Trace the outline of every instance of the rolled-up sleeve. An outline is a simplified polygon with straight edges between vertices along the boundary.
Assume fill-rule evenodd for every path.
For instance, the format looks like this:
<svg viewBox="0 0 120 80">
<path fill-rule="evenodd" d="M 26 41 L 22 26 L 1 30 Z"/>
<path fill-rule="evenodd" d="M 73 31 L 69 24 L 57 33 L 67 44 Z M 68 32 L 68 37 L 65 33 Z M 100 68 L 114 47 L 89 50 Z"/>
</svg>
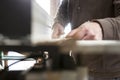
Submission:
<svg viewBox="0 0 120 80">
<path fill-rule="evenodd" d="M 58 10 L 55 18 L 54 21 L 59 23 L 64 26 L 67 25 L 68 21 L 69 23 L 68 14 L 68 7 L 69 3 L 68 5 L 68 0 L 63 0 L 61 5 L 60 6 Z"/>
<path fill-rule="evenodd" d="M 103 33 L 103 40 L 120 40 L 120 0 L 114 0 L 113 5 L 114 3 L 114 9 L 115 13 L 114 11 L 115 15 L 115 18 L 110 18 L 100 19 L 94 20 L 99 23 L 102 29 Z"/>
</svg>

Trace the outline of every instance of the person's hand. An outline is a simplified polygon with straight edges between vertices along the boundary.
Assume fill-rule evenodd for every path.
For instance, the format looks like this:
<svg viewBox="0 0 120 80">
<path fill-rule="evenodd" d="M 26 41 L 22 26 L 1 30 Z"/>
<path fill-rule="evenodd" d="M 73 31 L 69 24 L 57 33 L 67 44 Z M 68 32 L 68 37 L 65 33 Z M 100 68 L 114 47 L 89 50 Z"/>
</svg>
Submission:
<svg viewBox="0 0 120 80">
<path fill-rule="evenodd" d="M 52 38 L 54 39 L 59 38 L 60 38 L 60 36 L 64 34 L 64 27 L 60 24 L 59 23 L 55 23 L 53 26 Z"/>
<path fill-rule="evenodd" d="M 78 40 L 102 40 L 102 30 L 99 24 L 95 22 L 86 22 L 84 23 L 77 28 L 73 30 L 69 33 L 68 34 L 66 37 L 66 38 L 70 38 Z"/>
</svg>

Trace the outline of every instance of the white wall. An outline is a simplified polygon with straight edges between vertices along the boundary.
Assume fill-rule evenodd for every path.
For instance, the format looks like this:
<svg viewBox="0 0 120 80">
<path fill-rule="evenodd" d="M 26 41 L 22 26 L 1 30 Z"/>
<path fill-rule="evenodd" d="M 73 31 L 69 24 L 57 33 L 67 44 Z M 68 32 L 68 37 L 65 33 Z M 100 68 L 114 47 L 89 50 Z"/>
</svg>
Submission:
<svg viewBox="0 0 120 80">
<path fill-rule="evenodd" d="M 52 20 L 48 13 L 44 10 L 45 9 L 41 7 L 38 3 L 33 0 L 32 5 L 32 21 L 31 36 L 31 40 L 33 44 L 36 44 L 40 42 L 44 42 L 50 40 L 51 38 L 51 31 L 52 33 L 51 28 Z M 41 1 L 43 0 L 39 0 Z"/>
<path fill-rule="evenodd" d="M 35 0 L 49 15 L 50 13 L 50 0 Z"/>
</svg>

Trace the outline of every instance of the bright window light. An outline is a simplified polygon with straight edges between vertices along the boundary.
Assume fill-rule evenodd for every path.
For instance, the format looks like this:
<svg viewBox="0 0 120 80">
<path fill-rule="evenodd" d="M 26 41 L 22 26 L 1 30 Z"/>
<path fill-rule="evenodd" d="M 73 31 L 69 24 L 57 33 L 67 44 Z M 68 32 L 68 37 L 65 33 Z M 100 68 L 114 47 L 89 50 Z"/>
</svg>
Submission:
<svg viewBox="0 0 120 80">
<path fill-rule="evenodd" d="M 63 0 L 60 0 L 60 4 L 61 4 Z"/>
<path fill-rule="evenodd" d="M 10 67 L 9 68 L 10 72 L 12 70 L 26 70 L 33 66 L 34 65 L 36 61 L 34 60 L 32 61 L 22 61 L 13 65 Z M 25 56 L 17 52 L 11 51 L 9 51 L 8 54 L 8 56 Z M 18 60 L 8 60 L 8 65 L 9 65 L 17 61 Z"/>
<path fill-rule="evenodd" d="M 50 0 L 35 0 L 49 15 L 50 13 Z"/>
</svg>

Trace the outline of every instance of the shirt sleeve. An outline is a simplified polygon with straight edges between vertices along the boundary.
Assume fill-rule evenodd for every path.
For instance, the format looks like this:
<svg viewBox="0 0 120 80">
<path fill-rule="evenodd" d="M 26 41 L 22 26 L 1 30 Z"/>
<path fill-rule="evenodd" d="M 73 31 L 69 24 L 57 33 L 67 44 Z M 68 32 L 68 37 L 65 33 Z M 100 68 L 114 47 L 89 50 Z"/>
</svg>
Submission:
<svg viewBox="0 0 120 80">
<path fill-rule="evenodd" d="M 63 0 L 62 3 L 59 8 L 57 12 L 57 14 L 54 20 L 55 24 L 56 22 L 61 24 L 62 26 L 66 26 L 67 25 L 69 21 L 68 16 L 68 9 L 69 5 L 68 7 L 69 3 L 68 0 Z"/>
<path fill-rule="evenodd" d="M 103 33 L 103 40 L 120 40 L 120 0 L 114 0 L 113 5 L 114 3 L 114 9 L 115 13 L 114 11 L 115 14 L 115 18 L 109 18 L 94 20 L 99 23 L 102 29 Z"/>
</svg>

